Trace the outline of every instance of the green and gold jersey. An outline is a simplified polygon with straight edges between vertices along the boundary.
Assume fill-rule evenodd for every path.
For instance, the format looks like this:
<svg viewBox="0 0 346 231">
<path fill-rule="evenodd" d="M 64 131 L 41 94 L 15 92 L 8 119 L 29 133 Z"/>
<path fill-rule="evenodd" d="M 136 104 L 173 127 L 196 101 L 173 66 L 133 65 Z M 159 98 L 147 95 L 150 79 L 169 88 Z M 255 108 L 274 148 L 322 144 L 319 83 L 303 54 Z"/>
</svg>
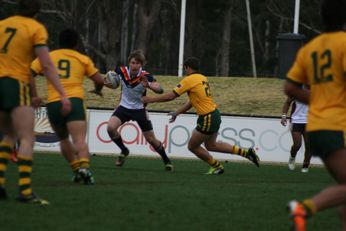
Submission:
<svg viewBox="0 0 346 231">
<path fill-rule="evenodd" d="M 55 67 L 56 67 L 60 78 L 60 82 L 65 90 L 67 98 L 74 97 L 84 99 L 84 95 L 83 82 L 85 76 L 91 77 L 99 71 L 94 65 L 91 59 L 87 56 L 83 55 L 78 52 L 74 50 L 68 49 L 61 49 L 50 52 L 50 55 Z M 48 81 L 48 103 L 60 100 L 59 94 L 52 85 Z M 38 59 L 35 59 L 31 66 L 32 71 L 37 74 L 41 74 L 43 70 Z"/>
<path fill-rule="evenodd" d="M 45 27 L 34 19 L 20 16 L 13 16 L 0 21 L 0 77 L 9 77 L 28 83 L 30 75 L 30 65 L 34 57 L 34 46 L 47 46 L 48 35 Z"/>
<path fill-rule="evenodd" d="M 310 96 L 307 131 L 326 130 L 341 130 L 346 131 L 346 32 L 336 32 L 332 33 L 325 33 L 317 37 L 299 50 L 296 60 L 294 64 L 288 73 L 288 80 L 298 83 L 310 85 Z"/>
<path fill-rule="evenodd" d="M 217 106 L 215 102 L 213 101 L 209 85 L 208 79 L 204 75 L 195 73 L 185 77 L 173 90 L 179 96 L 186 92 L 187 92 L 189 98 L 192 105 L 196 110 L 198 115 L 204 115 L 209 113 L 215 110 Z"/>
</svg>

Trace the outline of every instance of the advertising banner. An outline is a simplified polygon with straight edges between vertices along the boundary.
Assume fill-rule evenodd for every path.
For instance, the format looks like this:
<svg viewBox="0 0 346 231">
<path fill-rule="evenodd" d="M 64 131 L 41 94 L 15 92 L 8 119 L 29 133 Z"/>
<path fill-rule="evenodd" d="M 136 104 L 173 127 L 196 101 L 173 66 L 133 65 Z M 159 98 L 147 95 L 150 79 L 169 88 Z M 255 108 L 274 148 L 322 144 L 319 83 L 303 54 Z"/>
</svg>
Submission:
<svg viewBox="0 0 346 231">
<path fill-rule="evenodd" d="M 280 123 L 280 119 L 276 118 L 240 117 L 226 116 L 222 116 L 222 123 L 219 132 L 218 140 L 224 142 L 231 144 L 235 144 L 243 148 L 255 148 L 262 161 L 273 162 L 287 162 L 289 157 L 289 152 L 292 142 L 289 126 L 283 127 Z M 197 116 L 193 114 L 186 114 L 178 116 L 174 123 L 168 123 L 169 117 L 166 113 L 149 112 L 149 116 L 153 124 L 155 134 L 158 139 L 163 142 L 168 155 L 173 157 L 196 158 L 194 154 L 189 151 L 187 147 L 188 141 L 196 125 Z M 89 110 L 89 118 L 88 141 L 91 153 L 100 153 L 117 154 L 121 151 L 110 139 L 107 132 L 107 123 L 113 111 Z M 158 156 L 146 141 L 137 123 L 132 121 L 123 125 L 119 130 L 122 136 L 124 142 L 129 148 L 131 153 L 144 156 Z M 234 155 L 213 152 L 212 155 L 216 158 L 222 160 L 243 160 L 245 159 Z M 302 164 L 304 147 L 303 146 L 297 155 L 296 161 Z M 317 164 L 321 164 L 319 159 L 313 158 L 312 163 Z"/>
</svg>

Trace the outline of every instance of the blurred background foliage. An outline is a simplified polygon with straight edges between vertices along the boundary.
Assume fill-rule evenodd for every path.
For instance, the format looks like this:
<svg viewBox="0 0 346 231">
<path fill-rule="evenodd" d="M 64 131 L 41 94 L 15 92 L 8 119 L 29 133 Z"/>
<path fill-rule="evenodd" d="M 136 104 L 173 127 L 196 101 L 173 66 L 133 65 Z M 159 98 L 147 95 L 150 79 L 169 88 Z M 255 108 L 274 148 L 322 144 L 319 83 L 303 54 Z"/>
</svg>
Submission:
<svg viewBox="0 0 346 231">
<path fill-rule="evenodd" d="M 177 75 L 178 63 L 181 0 L 42 0 L 43 7 L 38 19 L 45 24 L 50 34 L 50 49 L 58 48 L 57 38 L 60 30 L 69 27 L 77 29 L 82 37 L 81 51 L 91 56 L 102 73 L 119 64 L 126 64 L 128 55 L 132 50 L 141 49 L 145 52 L 148 60 L 146 68 L 150 72 L 161 75 Z M 194 56 L 201 58 L 201 71 L 208 76 L 252 76 L 252 72 L 247 19 L 245 0 L 187 0 L 185 39 L 185 46 L 184 53 L 185 57 Z M 282 33 L 293 33 L 294 0 L 250 0 L 257 71 L 259 76 L 270 77 L 277 77 L 278 53 L 277 34 Z M 307 41 L 319 34 L 322 29 L 319 17 L 318 0 L 301 1 L 299 33 L 305 35 Z M 0 11 L 0 18 L 4 18 L 14 13 L 16 6 L 16 0 L 2 0 Z"/>
</svg>

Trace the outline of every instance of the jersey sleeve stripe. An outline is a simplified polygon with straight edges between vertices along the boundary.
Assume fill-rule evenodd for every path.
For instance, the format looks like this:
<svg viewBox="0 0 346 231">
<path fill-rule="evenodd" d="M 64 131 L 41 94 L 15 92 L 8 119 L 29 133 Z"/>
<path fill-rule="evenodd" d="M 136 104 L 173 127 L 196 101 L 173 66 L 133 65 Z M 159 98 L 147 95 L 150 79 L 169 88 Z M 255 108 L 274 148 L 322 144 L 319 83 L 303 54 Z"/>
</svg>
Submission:
<svg viewBox="0 0 346 231">
<path fill-rule="evenodd" d="M 34 46 L 35 48 L 40 47 L 46 47 L 48 45 L 46 44 L 35 44 Z"/>
<path fill-rule="evenodd" d="M 304 84 L 297 81 L 293 80 L 289 78 L 285 79 L 289 82 L 294 84 L 298 86 L 302 86 Z"/>
</svg>

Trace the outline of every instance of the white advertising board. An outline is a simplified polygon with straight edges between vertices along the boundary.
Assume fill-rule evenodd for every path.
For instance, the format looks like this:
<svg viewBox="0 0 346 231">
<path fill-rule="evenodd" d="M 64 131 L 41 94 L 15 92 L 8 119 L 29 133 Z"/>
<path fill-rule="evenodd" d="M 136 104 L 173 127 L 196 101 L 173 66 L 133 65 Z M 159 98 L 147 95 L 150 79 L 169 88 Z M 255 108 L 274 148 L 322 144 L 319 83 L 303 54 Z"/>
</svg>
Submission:
<svg viewBox="0 0 346 231">
<path fill-rule="evenodd" d="M 280 119 L 274 118 L 240 117 L 223 116 L 221 127 L 219 133 L 218 140 L 239 146 L 245 148 L 255 148 L 262 161 L 273 162 L 287 162 L 292 141 L 288 127 L 283 127 L 280 123 Z M 168 155 L 174 157 L 197 158 L 187 148 L 187 144 L 192 132 L 196 125 L 197 115 L 189 114 L 180 115 L 174 123 L 168 123 L 169 117 L 164 113 L 149 112 L 149 115 L 153 125 L 156 137 L 163 142 Z M 89 110 L 89 118 L 88 141 L 91 153 L 101 153 L 118 154 L 120 150 L 110 139 L 107 132 L 107 122 L 113 111 Z M 143 135 L 138 125 L 134 122 L 130 122 L 123 125 L 119 130 L 122 135 L 123 140 L 133 154 L 145 156 L 158 156 L 151 148 L 145 140 Z M 213 152 L 212 155 L 218 159 L 223 160 L 244 160 L 243 158 L 233 155 Z M 297 155 L 296 162 L 303 163 L 303 154 L 304 148 L 302 148 Z M 318 158 L 313 158 L 311 163 L 318 164 L 322 164 Z"/>
</svg>

